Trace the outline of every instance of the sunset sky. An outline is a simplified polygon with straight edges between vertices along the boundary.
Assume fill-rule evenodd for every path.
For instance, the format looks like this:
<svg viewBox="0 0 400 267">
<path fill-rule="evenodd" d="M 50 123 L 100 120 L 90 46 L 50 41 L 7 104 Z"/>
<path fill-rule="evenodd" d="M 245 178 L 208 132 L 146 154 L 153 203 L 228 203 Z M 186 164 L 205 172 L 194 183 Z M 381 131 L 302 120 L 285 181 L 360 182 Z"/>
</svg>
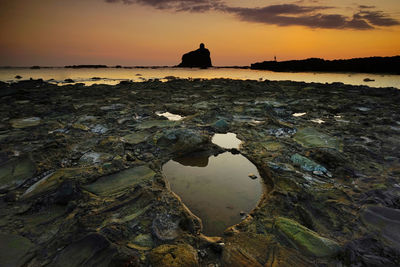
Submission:
<svg viewBox="0 0 400 267">
<path fill-rule="evenodd" d="M 61 66 L 73 64 L 99 64 L 132 66 L 139 65 L 178 65 L 183 53 L 196 49 L 202 41 L 210 50 L 214 66 L 241 65 L 272 59 L 276 55 L 278 60 L 299 59 L 318 57 L 327 59 L 378 56 L 389 56 L 400 55 L 400 0 L 305 0 L 301 1 L 263 0 L 235 0 L 231 1 L 217 0 L 0 0 L 0 66 Z"/>
</svg>

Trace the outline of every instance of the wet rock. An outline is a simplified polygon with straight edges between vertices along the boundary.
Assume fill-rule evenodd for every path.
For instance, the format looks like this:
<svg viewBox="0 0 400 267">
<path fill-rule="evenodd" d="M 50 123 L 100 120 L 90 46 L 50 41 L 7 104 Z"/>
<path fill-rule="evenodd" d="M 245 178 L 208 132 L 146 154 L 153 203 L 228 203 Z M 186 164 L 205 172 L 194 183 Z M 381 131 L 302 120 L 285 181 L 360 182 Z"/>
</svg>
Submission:
<svg viewBox="0 0 400 267">
<path fill-rule="evenodd" d="M 152 226 L 153 232 L 155 236 L 159 239 L 164 241 L 173 240 L 179 236 L 180 232 L 180 226 L 179 228 L 180 219 L 175 217 L 175 216 L 168 214 L 159 214 L 153 221 Z"/>
<path fill-rule="evenodd" d="M 151 249 L 153 246 L 154 245 L 152 237 L 150 234 L 140 234 L 133 239 L 133 243 L 144 248 L 146 248 Z"/>
<path fill-rule="evenodd" d="M 105 106 L 100 107 L 100 110 L 107 111 L 115 110 L 119 110 L 125 107 L 125 105 L 123 104 L 111 104 L 113 105 Z"/>
<path fill-rule="evenodd" d="M 18 235 L 12 234 L 0 233 L 0 266 L 4 266 L 4 267 L 8 266 L 12 267 L 13 266 L 24 266 L 30 258 L 29 252 L 33 250 L 35 246 L 30 240 L 24 237 Z"/>
<path fill-rule="evenodd" d="M 55 191 L 64 181 L 78 177 L 84 174 L 90 170 L 83 168 L 67 168 L 63 169 L 60 169 L 47 175 L 31 186 L 27 189 L 21 197 L 22 199 L 26 199 L 47 193 L 48 192 Z"/>
<path fill-rule="evenodd" d="M 130 188 L 132 188 L 139 183 L 147 181 L 151 181 L 155 174 L 153 170 L 146 166 L 140 166 L 125 170 L 109 176 L 104 176 L 100 178 L 95 182 L 89 185 L 84 186 L 85 189 L 93 193 L 98 195 L 105 196 L 116 194 L 124 191 Z"/>
<path fill-rule="evenodd" d="M 226 133 L 229 129 L 229 124 L 223 119 L 221 119 L 217 121 L 212 124 L 211 127 L 217 132 L 222 133 Z"/>
<path fill-rule="evenodd" d="M 61 266 L 69 267 L 86 266 L 109 266 L 112 260 L 112 256 L 116 253 L 116 250 L 111 247 L 110 242 L 106 238 L 101 235 L 96 233 L 92 233 L 83 238 L 82 239 L 72 243 L 62 250 L 48 266 L 54 267 Z"/>
<path fill-rule="evenodd" d="M 80 159 L 80 162 L 84 164 L 88 164 L 91 165 L 95 164 L 99 164 L 112 160 L 113 156 L 111 154 L 105 153 L 91 152 L 87 152 L 89 153 L 85 153 Z"/>
<path fill-rule="evenodd" d="M 99 124 L 95 126 L 90 130 L 94 133 L 101 134 L 105 134 L 108 130 L 108 128 L 102 125 Z"/>
<path fill-rule="evenodd" d="M 153 128 L 166 128 L 173 127 L 179 124 L 179 123 L 175 121 L 163 120 L 148 120 L 150 121 L 145 121 L 141 123 L 136 125 L 136 129 L 141 130 L 145 130 Z"/>
<path fill-rule="evenodd" d="M 181 128 L 182 129 L 177 129 L 165 130 L 161 132 L 158 132 L 154 138 L 157 146 L 171 150 L 175 152 L 182 153 L 187 153 L 196 151 L 201 150 L 203 145 L 209 141 L 208 136 L 206 136 L 197 131 L 189 129 L 185 129 Z"/>
<path fill-rule="evenodd" d="M 304 170 L 311 172 L 324 173 L 328 173 L 327 169 L 323 166 L 322 166 L 315 162 L 297 153 L 291 156 L 291 160 L 295 165 L 299 166 Z"/>
<path fill-rule="evenodd" d="M 0 165 L 0 192 L 3 192 L 17 188 L 19 186 L 34 175 L 36 171 L 36 166 L 31 160 L 27 158 L 22 158 L 24 159 L 19 159 L 11 160 L 7 162 Z"/>
<path fill-rule="evenodd" d="M 128 144 L 132 145 L 136 145 L 140 143 L 145 142 L 149 136 L 149 133 L 145 132 L 137 132 L 127 135 L 123 136 L 123 141 L 127 143 Z"/>
<path fill-rule="evenodd" d="M 326 134 L 318 132 L 318 131 L 313 128 L 305 128 L 298 130 L 298 132 L 294 135 L 293 139 L 298 143 L 305 147 L 310 148 L 319 147 L 332 148 L 341 151 L 343 146 L 341 142 L 337 139 Z"/>
<path fill-rule="evenodd" d="M 362 211 L 361 216 L 362 221 L 372 230 L 377 232 L 390 246 L 394 248 L 400 253 L 400 209 L 396 209 L 378 206 L 368 206 Z"/>
<path fill-rule="evenodd" d="M 279 217 L 276 221 L 275 225 L 280 233 L 284 235 L 287 239 L 295 248 L 299 249 L 305 253 L 317 257 L 330 257 L 334 256 L 340 252 L 340 246 L 336 242 L 326 238 L 320 236 L 316 233 L 294 221 L 290 219 Z"/>
<path fill-rule="evenodd" d="M 77 196 L 78 190 L 74 182 L 72 181 L 64 181 L 60 186 L 56 192 L 55 197 L 55 203 L 62 205 L 67 205 L 69 201 L 73 199 L 76 194 Z"/>
<path fill-rule="evenodd" d="M 268 133 L 273 136 L 280 138 L 285 138 L 290 137 L 294 134 L 296 133 L 296 129 L 286 128 L 278 128 L 276 129 L 272 129 L 268 130 Z"/>
<path fill-rule="evenodd" d="M 41 124 L 41 118 L 37 117 L 28 117 L 30 118 L 14 119 L 10 120 L 10 122 L 13 128 L 18 128 L 16 129 L 23 128 L 32 127 Z"/>
<path fill-rule="evenodd" d="M 173 267 L 199 267 L 197 252 L 194 248 L 189 245 L 185 244 L 180 244 L 178 245 L 162 245 L 152 250 L 149 255 L 149 259 L 152 266 L 157 267 L 162 267 L 166 266 Z"/>
<path fill-rule="evenodd" d="M 199 49 L 190 52 L 183 55 L 182 58 L 182 62 L 177 66 L 180 67 L 198 67 L 203 68 L 212 67 L 210 55 L 210 53 L 208 49 L 207 50 L 202 42 Z"/>
</svg>

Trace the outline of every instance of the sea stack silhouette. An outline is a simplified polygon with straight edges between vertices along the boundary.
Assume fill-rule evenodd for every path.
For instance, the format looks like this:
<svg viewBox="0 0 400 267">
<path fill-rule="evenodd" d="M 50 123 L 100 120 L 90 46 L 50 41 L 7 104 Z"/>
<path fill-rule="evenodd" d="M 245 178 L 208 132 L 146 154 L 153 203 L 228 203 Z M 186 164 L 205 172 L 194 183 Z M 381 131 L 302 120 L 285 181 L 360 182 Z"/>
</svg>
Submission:
<svg viewBox="0 0 400 267">
<path fill-rule="evenodd" d="M 190 52 L 183 55 L 182 58 L 182 62 L 177 66 L 180 67 L 194 67 L 205 68 L 212 67 L 212 65 L 210 55 L 210 50 L 206 49 L 204 44 L 202 43 L 201 42 L 199 49 Z"/>
</svg>

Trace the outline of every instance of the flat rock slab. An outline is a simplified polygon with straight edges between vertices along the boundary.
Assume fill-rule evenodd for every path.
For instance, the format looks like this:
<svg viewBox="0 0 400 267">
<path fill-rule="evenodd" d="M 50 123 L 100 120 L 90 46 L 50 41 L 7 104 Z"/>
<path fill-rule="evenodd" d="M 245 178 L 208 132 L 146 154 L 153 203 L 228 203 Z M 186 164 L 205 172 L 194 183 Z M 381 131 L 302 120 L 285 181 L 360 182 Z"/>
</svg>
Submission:
<svg viewBox="0 0 400 267">
<path fill-rule="evenodd" d="M 339 245 L 335 242 L 329 239 L 320 236 L 315 232 L 301 225 L 295 221 L 284 217 L 279 217 L 276 222 L 276 227 L 278 228 L 279 232 L 283 234 L 287 239 L 291 243 L 297 248 L 309 255 L 317 257 L 331 257 L 337 254 L 340 249 Z"/>
<path fill-rule="evenodd" d="M 93 233 L 69 245 L 60 252 L 49 266 L 54 267 L 62 266 L 65 267 L 92 266 L 109 266 L 111 260 L 114 252 L 110 247 L 110 242 L 106 238 L 99 234 Z"/>
<path fill-rule="evenodd" d="M 371 229 L 379 232 L 382 237 L 393 247 L 400 251 L 400 210 L 396 209 L 378 206 L 370 206 L 362 211 L 361 217 L 363 222 Z"/>
<path fill-rule="evenodd" d="M 15 188 L 19 186 L 35 174 L 36 170 L 35 164 L 28 158 L 17 160 L 11 160 L 0 166 L 0 192 L 10 190 Z"/>
<path fill-rule="evenodd" d="M 298 130 L 294 137 L 293 137 L 295 141 L 305 147 L 310 148 L 319 147 L 332 148 L 341 151 L 343 146 L 341 142 L 337 139 L 333 137 L 323 133 L 319 132 L 313 128 L 309 127 Z"/>
<path fill-rule="evenodd" d="M 175 126 L 179 124 L 179 122 L 167 120 L 151 120 L 149 121 L 145 121 L 141 123 L 136 126 L 136 129 L 140 130 L 144 130 L 149 129 L 154 127 L 159 128 L 171 127 Z"/>
<path fill-rule="evenodd" d="M 10 122 L 13 128 L 24 128 L 36 126 L 40 124 L 41 122 L 41 118 L 37 117 L 30 117 L 28 118 L 14 119 L 10 120 Z"/>
<path fill-rule="evenodd" d="M 11 234 L 0 233 L 0 266 L 14 267 L 15 266 L 22 266 L 28 259 L 28 254 L 30 250 L 34 248 L 34 244 L 30 242 L 27 238 L 17 235 Z"/>
<path fill-rule="evenodd" d="M 95 182 L 91 184 L 83 187 L 87 190 L 97 195 L 106 196 L 115 194 L 128 188 L 147 180 L 151 180 L 154 176 L 155 172 L 146 166 L 141 166 L 128 169 L 112 175 L 106 176 L 100 178 Z"/>
<path fill-rule="evenodd" d="M 136 145 L 145 141 L 146 141 L 149 136 L 149 133 L 145 132 L 137 132 L 123 136 L 123 140 L 128 144 L 132 145 Z"/>
</svg>

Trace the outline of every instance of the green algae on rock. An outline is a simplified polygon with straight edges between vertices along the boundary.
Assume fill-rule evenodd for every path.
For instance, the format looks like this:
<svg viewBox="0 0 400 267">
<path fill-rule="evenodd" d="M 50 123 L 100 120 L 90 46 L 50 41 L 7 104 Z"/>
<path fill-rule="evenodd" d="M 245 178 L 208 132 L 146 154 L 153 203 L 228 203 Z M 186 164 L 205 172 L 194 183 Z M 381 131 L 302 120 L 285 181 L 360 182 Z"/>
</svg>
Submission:
<svg viewBox="0 0 400 267">
<path fill-rule="evenodd" d="M 152 250 L 149 255 L 149 259 L 152 266 L 157 267 L 162 267 L 166 266 L 173 267 L 199 267 L 197 252 L 192 246 L 186 244 L 172 245 L 162 245 Z"/>
<path fill-rule="evenodd" d="M 145 132 L 136 132 L 123 136 L 123 141 L 124 141 L 128 144 L 132 145 L 136 145 L 140 143 L 145 142 L 150 135 L 149 133 Z"/>
<path fill-rule="evenodd" d="M 24 183 L 28 179 L 34 175 L 36 171 L 36 167 L 34 163 L 28 158 L 23 158 L 21 159 L 16 159 L 10 160 L 4 164 L 0 166 L 0 192 L 9 190 L 14 189 Z"/>
<path fill-rule="evenodd" d="M 33 243 L 28 239 L 19 235 L 12 234 L 0 233 L 0 266 L 23 266 L 29 259 L 29 252 L 35 247 Z"/>
<path fill-rule="evenodd" d="M 104 176 L 100 178 L 95 182 L 91 184 L 84 186 L 85 189 L 97 195 L 106 196 L 115 194 L 125 190 L 138 184 L 145 181 L 149 181 L 155 176 L 155 172 L 146 166 L 139 166 L 137 167 L 131 168 L 108 176 Z"/>
<path fill-rule="evenodd" d="M 313 128 L 309 127 L 298 130 L 297 133 L 292 137 L 295 141 L 303 146 L 308 148 L 319 147 L 333 148 L 338 150 L 341 151 L 343 146 L 341 142 L 337 139 L 326 134 L 319 132 Z"/>
<path fill-rule="evenodd" d="M 336 242 L 326 238 L 320 236 L 315 232 L 301 225 L 295 221 L 284 217 L 280 217 L 276 219 L 275 225 L 280 233 L 281 232 L 288 240 L 295 247 L 308 254 L 317 257 L 330 257 L 334 256 L 340 252 L 340 246 Z"/>
<path fill-rule="evenodd" d="M 328 172 L 326 168 L 311 160 L 297 153 L 291 156 L 291 160 L 294 164 L 299 166 L 304 170 L 308 171 L 313 172 L 327 173 Z"/>
</svg>

